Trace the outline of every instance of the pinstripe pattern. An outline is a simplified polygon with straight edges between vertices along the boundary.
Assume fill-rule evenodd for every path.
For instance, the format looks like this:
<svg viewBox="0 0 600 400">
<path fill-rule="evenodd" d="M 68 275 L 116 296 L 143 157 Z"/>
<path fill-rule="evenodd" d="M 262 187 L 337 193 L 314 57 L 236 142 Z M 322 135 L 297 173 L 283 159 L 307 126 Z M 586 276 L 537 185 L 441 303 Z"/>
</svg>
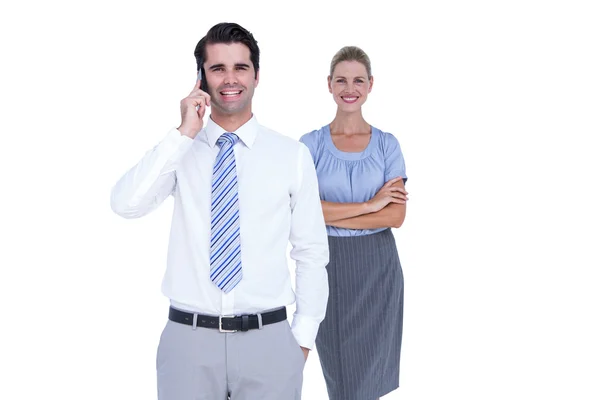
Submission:
<svg viewBox="0 0 600 400">
<path fill-rule="evenodd" d="M 328 391 L 330 400 L 373 400 L 399 387 L 399 370 L 403 314 L 403 275 L 393 234 L 389 228 L 381 232 L 365 236 L 337 237 L 329 236 L 330 262 L 327 267 L 330 291 L 326 315 L 317 335 L 316 344 Z"/>
<path fill-rule="evenodd" d="M 216 142 L 221 147 L 215 161 L 213 172 L 211 216 L 210 266 L 210 279 L 222 290 L 227 293 L 233 289 L 242 278 L 239 215 L 238 191 L 236 165 L 233 146 L 239 138 L 234 133 L 225 133 Z"/>
</svg>

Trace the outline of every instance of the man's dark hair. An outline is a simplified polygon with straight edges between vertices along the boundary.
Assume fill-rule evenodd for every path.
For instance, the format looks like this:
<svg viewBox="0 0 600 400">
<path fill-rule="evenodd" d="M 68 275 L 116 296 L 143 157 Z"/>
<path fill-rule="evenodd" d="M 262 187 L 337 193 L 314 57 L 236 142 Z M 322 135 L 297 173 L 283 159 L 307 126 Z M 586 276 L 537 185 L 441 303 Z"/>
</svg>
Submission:
<svg viewBox="0 0 600 400">
<path fill-rule="evenodd" d="M 204 74 L 203 64 L 206 57 L 206 45 L 223 43 L 221 44 L 241 43 L 250 49 L 250 58 L 255 70 L 255 79 L 259 70 L 259 48 L 257 42 L 249 31 L 235 23 L 219 23 L 211 28 L 203 38 L 198 43 L 195 49 L 194 54 L 197 65 L 197 72 L 202 71 Z"/>
</svg>

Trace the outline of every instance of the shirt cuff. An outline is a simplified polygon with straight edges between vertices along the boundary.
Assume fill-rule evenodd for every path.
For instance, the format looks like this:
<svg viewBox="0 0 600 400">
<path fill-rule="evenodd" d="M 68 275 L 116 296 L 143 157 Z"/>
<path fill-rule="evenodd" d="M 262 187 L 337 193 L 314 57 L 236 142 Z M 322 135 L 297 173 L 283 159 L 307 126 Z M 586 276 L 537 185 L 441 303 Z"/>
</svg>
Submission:
<svg viewBox="0 0 600 400">
<path fill-rule="evenodd" d="M 194 140 L 187 136 L 181 134 L 179 130 L 175 128 L 172 128 L 163 139 L 158 146 L 161 152 L 161 153 L 169 155 L 169 160 L 177 160 L 181 158 L 187 151 L 192 145 Z"/>
<path fill-rule="evenodd" d="M 386 182 L 390 180 L 398 177 L 402 177 L 404 182 L 406 183 L 407 179 L 407 177 L 405 171 L 401 170 L 397 170 L 386 174 L 385 179 Z"/>
<path fill-rule="evenodd" d="M 315 341 L 319 328 L 320 322 L 317 322 L 312 318 L 300 315 L 295 315 L 293 319 L 291 329 L 294 336 L 299 345 L 309 349 L 313 349 Z"/>
</svg>

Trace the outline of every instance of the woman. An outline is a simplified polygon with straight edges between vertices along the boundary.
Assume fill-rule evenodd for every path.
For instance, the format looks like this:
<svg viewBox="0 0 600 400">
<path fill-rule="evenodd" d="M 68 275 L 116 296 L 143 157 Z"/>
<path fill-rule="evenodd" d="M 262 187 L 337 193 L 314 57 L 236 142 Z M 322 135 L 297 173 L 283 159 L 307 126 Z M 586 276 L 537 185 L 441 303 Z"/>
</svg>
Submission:
<svg viewBox="0 0 600 400">
<path fill-rule="evenodd" d="M 330 293 L 326 316 L 319 329 L 316 344 L 329 394 L 330 400 L 374 400 L 396 389 L 399 385 L 399 369 L 403 313 L 403 275 L 391 227 L 400 228 L 405 218 L 407 194 L 404 188 L 406 177 L 404 159 L 397 139 L 391 134 L 383 132 L 367 123 L 363 117 L 361 109 L 373 87 L 370 60 L 363 50 L 353 46 L 341 48 L 332 59 L 328 81 L 329 90 L 337 105 L 337 112 L 333 122 L 303 136 L 300 140 L 310 149 L 316 167 L 323 210 L 329 236 L 330 260 L 328 267 Z"/>
</svg>

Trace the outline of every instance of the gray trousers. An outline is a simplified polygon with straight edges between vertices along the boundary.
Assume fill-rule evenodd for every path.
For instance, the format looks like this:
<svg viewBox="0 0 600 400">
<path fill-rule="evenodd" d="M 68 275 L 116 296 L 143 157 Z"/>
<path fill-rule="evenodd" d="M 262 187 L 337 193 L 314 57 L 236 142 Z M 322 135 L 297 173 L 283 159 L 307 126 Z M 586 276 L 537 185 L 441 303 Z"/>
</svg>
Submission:
<svg viewBox="0 0 600 400">
<path fill-rule="evenodd" d="M 195 328 L 168 320 L 162 333 L 157 352 L 157 379 L 159 400 L 225 400 L 230 396 L 231 400 L 300 400 L 305 359 L 302 350 L 293 336 L 288 321 L 284 321 L 245 332 L 223 333 L 216 329 L 204 328 Z"/>
</svg>

